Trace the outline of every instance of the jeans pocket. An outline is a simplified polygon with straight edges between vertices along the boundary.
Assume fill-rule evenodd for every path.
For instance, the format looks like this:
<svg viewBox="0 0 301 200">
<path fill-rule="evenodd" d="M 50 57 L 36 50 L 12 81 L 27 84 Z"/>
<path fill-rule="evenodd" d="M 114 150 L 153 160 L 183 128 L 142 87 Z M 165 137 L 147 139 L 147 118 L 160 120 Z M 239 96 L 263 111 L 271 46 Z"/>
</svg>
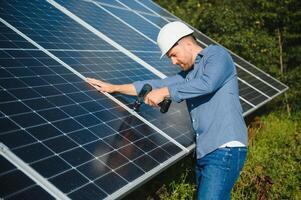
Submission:
<svg viewBox="0 0 301 200">
<path fill-rule="evenodd" d="M 229 151 L 225 149 L 223 150 L 219 150 L 219 157 L 218 155 L 220 162 L 219 160 L 219 165 L 221 169 L 226 170 L 228 170 L 226 171 L 230 170 L 230 164 L 232 155 L 231 151 Z"/>
</svg>

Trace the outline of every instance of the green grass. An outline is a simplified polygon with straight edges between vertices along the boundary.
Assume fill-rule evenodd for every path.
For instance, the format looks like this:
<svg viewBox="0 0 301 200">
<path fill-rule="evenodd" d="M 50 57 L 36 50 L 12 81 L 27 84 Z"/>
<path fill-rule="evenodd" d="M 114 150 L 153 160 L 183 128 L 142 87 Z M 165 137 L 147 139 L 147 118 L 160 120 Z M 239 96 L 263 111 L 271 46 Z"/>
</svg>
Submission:
<svg viewBox="0 0 301 200">
<path fill-rule="evenodd" d="M 260 123 L 261 125 L 255 137 L 250 142 L 248 154 L 248 158 L 240 177 L 232 193 L 232 199 L 300 199 L 301 195 L 300 189 L 301 177 L 301 170 L 300 166 L 301 156 L 301 137 L 300 133 L 301 128 L 299 115 L 288 116 L 287 114 L 277 113 L 272 113 L 261 118 Z"/>
</svg>

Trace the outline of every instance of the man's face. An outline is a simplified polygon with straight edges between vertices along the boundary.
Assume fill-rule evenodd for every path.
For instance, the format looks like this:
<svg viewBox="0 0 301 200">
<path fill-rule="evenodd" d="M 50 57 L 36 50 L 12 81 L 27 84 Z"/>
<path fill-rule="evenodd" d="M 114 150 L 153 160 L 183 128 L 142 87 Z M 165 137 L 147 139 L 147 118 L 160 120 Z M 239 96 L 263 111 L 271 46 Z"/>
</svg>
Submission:
<svg viewBox="0 0 301 200">
<path fill-rule="evenodd" d="M 180 44 L 176 45 L 169 50 L 166 55 L 171 59 L 171 61 L 174 65 L 178 65 L 183 71 L 187 71 L 190 70 L 194 62 L 191 52 L 188 49 L 184 44 L 178 43 Z"/>
</svg>

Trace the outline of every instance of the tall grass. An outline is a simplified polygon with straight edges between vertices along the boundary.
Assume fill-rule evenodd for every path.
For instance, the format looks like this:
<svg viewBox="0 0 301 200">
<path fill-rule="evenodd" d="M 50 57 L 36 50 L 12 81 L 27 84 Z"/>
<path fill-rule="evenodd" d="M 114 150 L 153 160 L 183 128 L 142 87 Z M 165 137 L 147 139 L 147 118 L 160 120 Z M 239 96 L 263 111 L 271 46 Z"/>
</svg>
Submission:
<svg viewBox="0 0 301 200">
<path fill-rule="evenodd" d="M 248 154 L 248 158 L 240 177 L 232 193 L 232 199 L 300 199 L 301 197 L 301 162 L 301 128 L 299 115 L 297 112 L 291 116 L 279 112 L 277 113 L 272 113 L 260 119 L 260 125 L 254 138 L 250 140 L 250 144 Z"/>
</svg>

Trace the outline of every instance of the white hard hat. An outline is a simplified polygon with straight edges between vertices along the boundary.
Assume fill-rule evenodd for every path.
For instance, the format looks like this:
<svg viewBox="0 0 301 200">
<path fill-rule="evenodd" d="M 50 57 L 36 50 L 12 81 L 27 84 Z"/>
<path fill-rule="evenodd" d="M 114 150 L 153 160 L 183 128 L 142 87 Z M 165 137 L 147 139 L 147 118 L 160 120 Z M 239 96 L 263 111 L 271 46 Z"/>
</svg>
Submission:
<svg viewBox="0 0 301 200">
<path fill-rule="evenodd" d="M 187 25 L 182 22 L 178 21 L 174 21 L 167 24 L 163 27 L 162 28 L 159 33 L 157 39 L 157 43 L 161 51 L 161 59 L 174 45 L 178 41 L 183 37 L 189 35 L 193 33 L 193 30 L 188 27 Z"/>
</svg>

